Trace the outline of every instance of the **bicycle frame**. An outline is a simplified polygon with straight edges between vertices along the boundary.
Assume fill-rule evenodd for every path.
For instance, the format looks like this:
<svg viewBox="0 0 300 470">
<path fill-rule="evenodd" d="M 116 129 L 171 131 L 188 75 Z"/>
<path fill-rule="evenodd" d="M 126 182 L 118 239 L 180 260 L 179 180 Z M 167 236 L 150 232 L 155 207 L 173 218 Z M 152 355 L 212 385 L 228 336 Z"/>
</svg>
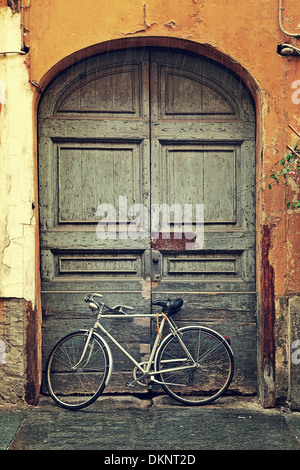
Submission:
<svg viewBox="0 0 300 470">
<path fill-rule="evenodd" d="M 104 303 L 103 305 L 102 302 L 94 326 L 89 330 L 89 334 L 81 357 L 77 364 L 72 368 L 75 369 L 82 365 L 83 361 L 87 364 L 92 353 L 92 348 L 87 359 L 84 359 L 92 334 L 98 329 L 102 331 L 118 348 L 139 370 L 146 377 L 151 376 L 151 381 L 158 383 L 162 383 L 155 379 L 154 376 L 173 371 L 192 369 L 196 367 L 195 361 L 182 341 L 176 327 L 166 314 L 162 313 L 154 314 L 128 314 L 123 312 L 123 314 L 103 314 Z M 100 322 L 101 317 L 111 319 L 144 318 L 162 318 L 148 361 L 145 361 L 147 365 L 145 370 L 135 359 L 104 327 Z M 192 365 L 186 366 L 167 368 L 159 371 L 151 370 L 151 368 L 158 350 L 160 340 L 166 321 L 166 319 L 173 335 L 177 337 L 187 356 L 187 358 L 181 360 L 184 362 L 188 359 L 192 361 Z M 179 362 L 177 358 L 176 362 Z"/>
<path fill-rule="evenodd" d="M 108 385 L 113 373 L 113 355 L 111 349 L 111 343 L 134 365 L 131 369 L 132 376 L 125 385 L 132 388 L 137 385 L 151 389 L 152 384 L 159 384 L 172 397 L 182 403 L 197 405 L 210 403 L 226 392 L 232 380 L 234 371 L 234 356 L 230 347 L 228 338 L 205 326 L 193 325 L 178 327 L 172 316 L 179 311 L 183 303 L 182 299 L 155 301 L 151 303 L 163 309 L 156 314 L 148 313 L 127 314 L 133 307 L 126 305 L 118 305 L 111 307 L 94 299 L 102 297 L 100 293 L 86 294 L 84 301 L 89 303 L 89 307 L 93 312 L 94 321 L 89 329 L 82 329 L 70 333 L 61 338 L 54 346 L 47 360 L 45 377 L 48 390 L 54 401 L 64 408 L 75 410 L 83 408 L 94 402 Z M 151 319 L 157 322 L 157 332 L 146 358 L 141 358 L 142 354 L 134 353 L 136 357 L 131 356 L 131 351 L 123 340 L 123 345 L 110 333 L 111 320 L 132 320 L 142 318 Z M 102 319 L 109 319 L 109 325 L 105 325 Z M 126 367 L 126 377 L 130 368 Z M 163 330 L 168 325 L 167 332 Z"/>
</svg>

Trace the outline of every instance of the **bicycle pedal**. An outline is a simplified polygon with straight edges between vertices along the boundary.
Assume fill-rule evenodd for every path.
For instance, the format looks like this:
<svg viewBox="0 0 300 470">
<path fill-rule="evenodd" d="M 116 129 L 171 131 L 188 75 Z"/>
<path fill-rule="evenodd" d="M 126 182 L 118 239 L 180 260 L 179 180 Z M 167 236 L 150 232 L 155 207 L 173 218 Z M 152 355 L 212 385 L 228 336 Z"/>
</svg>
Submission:
<svg viewBox="0 0 300 470">
<path fill-rule="evenodd" d="M 135 388 L 135 385 L 133 383 L 127 382 L 126 381 L 125 386 L 131 388 Z"/>
</svg>

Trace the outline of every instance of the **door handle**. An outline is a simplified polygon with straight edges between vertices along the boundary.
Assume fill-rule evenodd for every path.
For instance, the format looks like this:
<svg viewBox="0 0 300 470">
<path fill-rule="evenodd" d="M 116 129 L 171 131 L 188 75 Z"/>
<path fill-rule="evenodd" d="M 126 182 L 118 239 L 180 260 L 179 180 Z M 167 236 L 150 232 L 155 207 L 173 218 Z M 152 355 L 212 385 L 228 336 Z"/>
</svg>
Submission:
<svg viewBox="0 0 300 470">
<path fill-rule="evenodd" d="M 153 258 L 152 262 L 155 264 L 157 264 L 159 261 L 159 259 L 157 258 Z"/>
</svg>

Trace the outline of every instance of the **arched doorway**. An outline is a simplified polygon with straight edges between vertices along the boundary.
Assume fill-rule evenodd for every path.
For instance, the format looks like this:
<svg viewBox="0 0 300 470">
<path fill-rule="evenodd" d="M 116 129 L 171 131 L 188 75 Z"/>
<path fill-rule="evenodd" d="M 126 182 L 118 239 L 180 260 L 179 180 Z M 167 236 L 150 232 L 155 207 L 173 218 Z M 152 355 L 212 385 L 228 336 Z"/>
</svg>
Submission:
<svg viewBox="0 0 300 470">
<path fill-rule="evenodd" d="M 256 293 L 255 270 L 255 114 L 250 94 L 243 82 L 227 68 L 196 54 L 165 48 L 144 47 L 99 54 L 80 61 L 67 69 L 54 79 L 46 90 L 39 107 L 39 191 L 44 354 L 45 358 L 56 340 L 65 333 L 91 324 L 83 299 L 85 292 L 101 292 L 109 305 L 122 303 L 134 306 L 136 312 L 151 311 L 151 299 L 181 296 L 185 301 L 184 309 L 178 316 L 178 324 L 198 323 L 207 324 L 230 337 L 236 357 L 237 373 L 231 388 L 244 393 L 256 392 Z M 143 360 L 147 355 L 152 328 L 146 321 L 134 321 L 121 331 L 125 342 L 130 342 L 133 354 Z M 204 205 L 204 244 L 195 244 L 197 220 L 196 206 Z M 123 372 L 124 381 L 113 380 L 111 390 L 122 390 L 129 366 L 123 357 L 117 356 L 115 369 Z M 170 209 L 167 226 L 157 223 L 157 213 L 163 206 Z M 139 335 L 139 343 L 129 339 L 132 331 Z M 190 222 L 189 229 L 183 230 L 184 216 Z"/>
</svg>

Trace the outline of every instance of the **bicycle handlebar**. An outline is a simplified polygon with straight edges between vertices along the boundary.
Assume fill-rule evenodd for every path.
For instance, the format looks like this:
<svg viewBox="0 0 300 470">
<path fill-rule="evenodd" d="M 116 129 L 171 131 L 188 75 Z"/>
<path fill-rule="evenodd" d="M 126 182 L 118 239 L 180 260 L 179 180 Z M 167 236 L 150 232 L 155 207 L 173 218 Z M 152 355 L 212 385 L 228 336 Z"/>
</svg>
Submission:
<svg viewBox="0 0 300 470">
<path fill-rule="evenodd" d="M 93 310 L 95 310 L 98 304 L 94 299 L 94 297 L 104 298 L 103 297 L 102 295 L 97 293 L 90 294 L 92 295 L 86 294 L 86 295 L 84 299 L 85 302 L 90 302 L 90 308 Z M 113 307 L 112 308 L 104 304 L 109 310 L 113 311 L 118 309 L 120 313 L 123 313 L 123 309 L 132 310 L 134 310 L 134 308 L 130 306 L 124 305 L 117 305 Z"/>
</svg>

